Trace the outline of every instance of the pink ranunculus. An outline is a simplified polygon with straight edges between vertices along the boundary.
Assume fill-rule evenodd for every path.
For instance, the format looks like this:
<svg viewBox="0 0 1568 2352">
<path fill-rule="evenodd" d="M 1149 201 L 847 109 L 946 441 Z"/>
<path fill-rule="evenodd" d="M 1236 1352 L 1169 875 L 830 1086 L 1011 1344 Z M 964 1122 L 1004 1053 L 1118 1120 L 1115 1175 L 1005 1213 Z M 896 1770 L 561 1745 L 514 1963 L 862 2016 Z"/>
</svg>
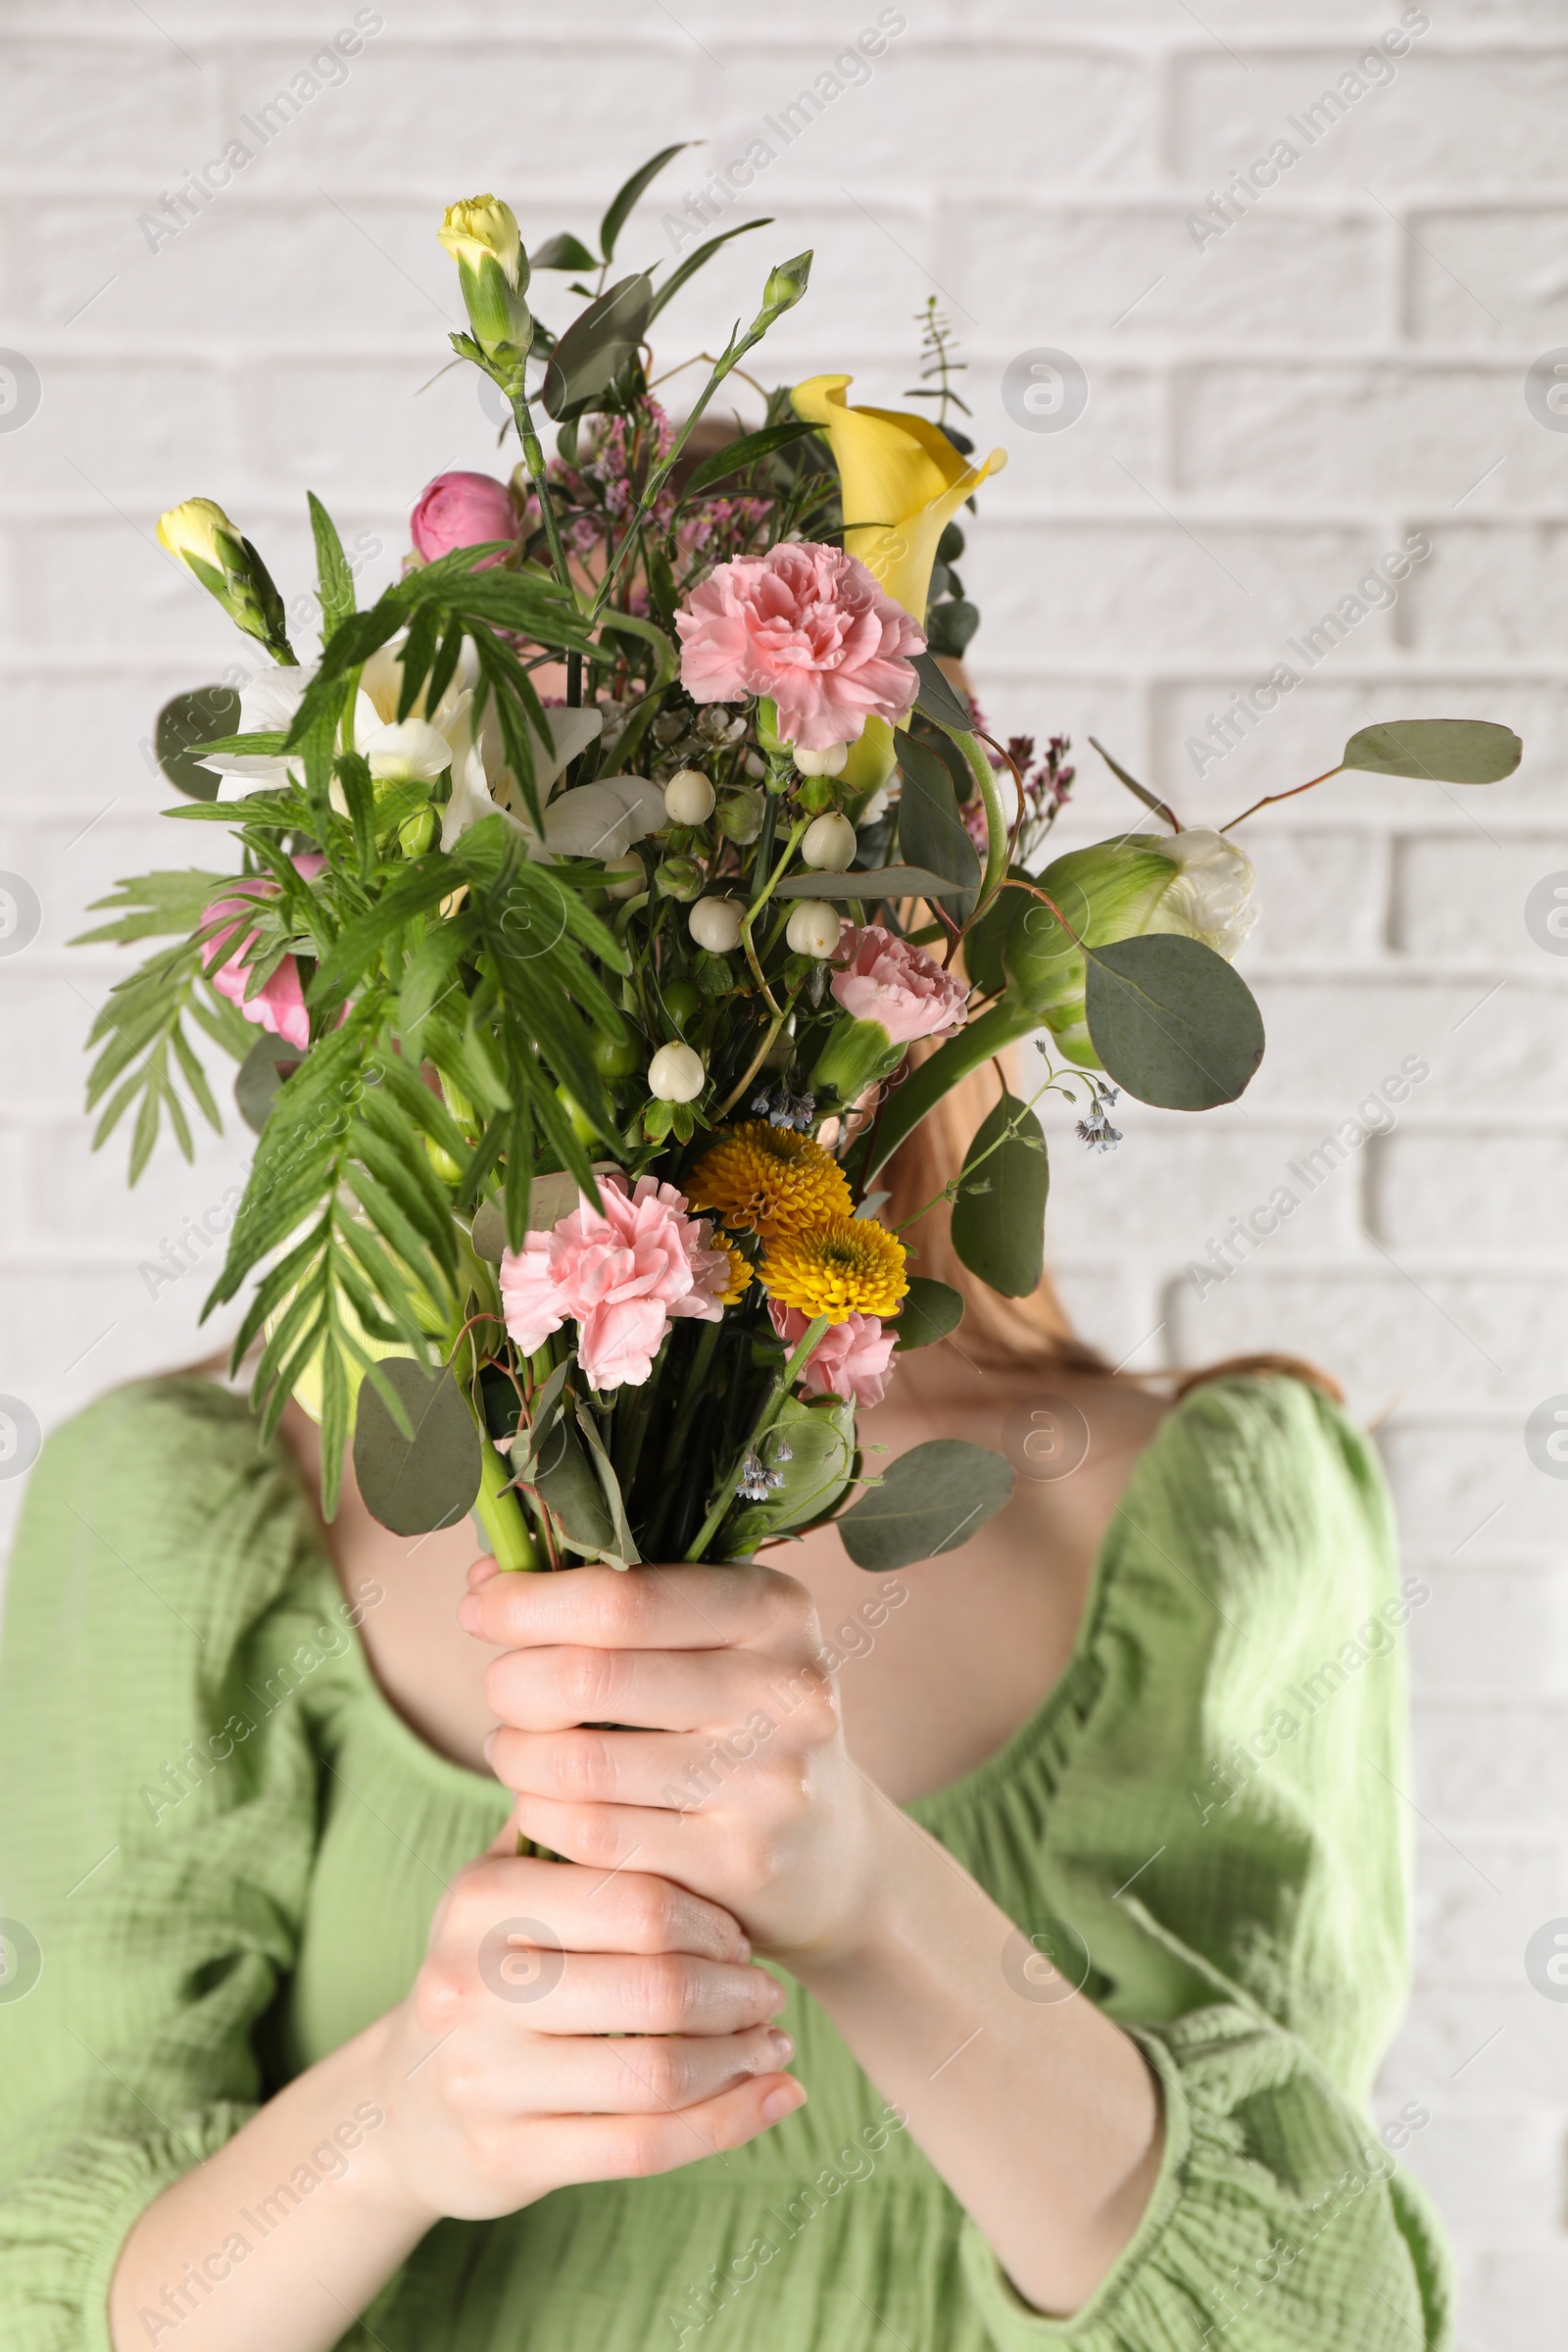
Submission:
<svg viewBox="0 0 1568 2352">
<path fill-rule="evenodd" d="M 411 531 L 416 551 L 427 563 L 460 549 L 504 540 L 516 544 L 521 528 L 505 484 L 481 473 L 457 470 L 439 473 L 423 490 L 411 515 Z M 486 559 L 480 568 L 506 560 L 499 556 Z"/>
<path fill-rule="evenodd" d="M 529 1231 L 521 1250 L 504 1254 L 500 1279 L 507 1331 L 530 1354 L 569 1318 L 578 1324 L 578 1358 L 590 1383 L 600 1391 L 645 1382 L 672 1318 L 719 1319 L 731 1272 L 725 1254 L 710 1248 L 709 1223 L 686 1215 L 687 1198 L 672 1186 L 643 1175 L 628 1194 L 623 1175 L 612 1171 L 598 1178 L 604 1209 L 596 1210 L 585 1197 L 549 1231 Z"/>
<path fill-rule="evenodd" d="M 231 892 L 212 902 L 203 912 L 202 925 L 229 913 L 236 918 L 201 947 L 203 961 L 215 990 L 234 1004 L 244 1017 L 303 1053 L 309 1045 L 309 1024 L 296 957 L 287 955 L 258 992 L 247 998 L 251 972 L 244 958 L 257 931 L 243 928 L 251 907 L 260 900 L 276 896 L 277 884 L 269 876 L 244 877 Z M 298 856 L 293 862 L 305 879 L 313 879 L 325 867 L 325 857 L 313 853 Z"/>
<path fill-rule="evenodd" d="M 882 1401 L 896 1343 L 893 1330 L 884 1330 L 882 1319 L 856 1311 L 843 1321 L 830 1327 L 807 1361 L 803 1377 L 808 1392 L 834 1395 L 860 1407 L 873 1407 Z M 809 1319 L 802 1310 L 769 1301 L 769 1313 L 777 1336 L 793 1346 L 805 1335 Z"/>
<path fill-rule="evenodd" d="M 835 969 L 830 985 L 833 996 L 853 1016 L 879 1021 L 893 1044 L 906 1044 L 963 1023 L 968 994 L 960 981 L 923 951 L 874 923 L 859 929 L 846 918 L 841 929 L 838 957 L 850 956 L 847 964 Z"/>
<path fill-rule="evenodd" d="M 866 566 L 837 548 L 809 542 L 782 542 L 760 557 L 743 557 L 717 566 L 674 618 L 682 643 L 681 681 L 696 702 L 734 702 L 756 693 L 776 703 L 780 738 L 812 752 L 858 741 L 869 715 L 899 721 L 914 703 L 919 682 L 909 657 L 925 651 L 925 635 L 904 608 L 887 596 Z"/>
</svg>

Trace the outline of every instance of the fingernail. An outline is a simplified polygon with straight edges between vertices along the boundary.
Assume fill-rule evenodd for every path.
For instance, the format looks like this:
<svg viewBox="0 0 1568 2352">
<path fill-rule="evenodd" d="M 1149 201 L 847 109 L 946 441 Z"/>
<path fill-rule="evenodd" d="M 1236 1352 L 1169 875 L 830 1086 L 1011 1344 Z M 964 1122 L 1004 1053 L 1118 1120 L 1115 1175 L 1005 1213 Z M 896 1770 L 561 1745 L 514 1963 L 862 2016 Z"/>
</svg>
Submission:
<svg viewBox="0 0 1568 2352">
<path fill-rule="evenodd" d="M 806 2087 L 797 2081 L 792 2081 L 768 2093 L 762 2103 L 760 2112 L 763 2123 L 767 2125 L 775 2124 L 796 2111 L 807 2101 Z"/>
<path fill-rule="evenodd" d="M 786 1988 L 776 1980 L 769 1978 L 770 1992 L 768 2002 L 768 2014 L 777 2015 L 787 2004 L 788 1996 Z"/>
<path fill-rule="evenodd" d="M 478 1632 L 482 1621 L 482 1611 L 480 1599 L 476 1593 L 470 1592 L 464 1596 L 457 1609 L 457 1622 L 462 1629 L 471 1634 Z"/>
<path fill-rule="evenodd" d="M 786 2065 L 794 2055 L 795 2045 L 790 2035 L 786 2033 L 779 2031 L 773 2031 L 769 2037 L 779 2065 Z"/>
<path fill-rule="evenodd" d="M 501 1727 L 497 1726 L 486 1735 L 482 1743 L 482 1751 L 486 1764 L 489 1764 L 493 1747 L 498 1738 Z"/>
<path fill-rule="evenodd" d="M 739 1942 L 738 1958 L 740 1963 L 744 1964 L 750 1962 L 753 1948 L 749 1939 L 742 1936 Z"/>
</svg>

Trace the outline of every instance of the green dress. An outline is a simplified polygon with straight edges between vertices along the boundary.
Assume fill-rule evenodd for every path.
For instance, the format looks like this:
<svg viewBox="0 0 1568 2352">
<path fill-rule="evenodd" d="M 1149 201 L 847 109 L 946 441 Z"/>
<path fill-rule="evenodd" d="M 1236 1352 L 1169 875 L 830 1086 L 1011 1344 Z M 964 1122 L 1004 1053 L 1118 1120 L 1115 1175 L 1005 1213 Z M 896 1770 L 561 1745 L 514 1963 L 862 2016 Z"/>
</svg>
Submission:
<svg viewBox="0 0 1568 2352">
<path fill-rule="evenodd" d="M 1162 2174 L 1138 2234 L 1086 2309 L 1065 2323 L 1037 2315 L 812 2001 L 793 1985 L 787 2017 L 810 2103 L 751 2145 L 655 2180 L 565 2188 L 500 2222 L 439 2224 L 342 2341 L 368 2352 L 621 2352 L 710 2345 L 736 2352 L 1407 2352 L 1447 2342 L 1446 2262 L 1422 2199 L 1363 2112 L 1372 2073 L 1404 1998 L 1406 1862 L 1395 1785 L 1404 1786 L 1400 1622 L 1423 1588 L 1399 1585 L 1387 1496 L 1370 1444 L 1308 1387 L 1278 1377 L 1201 1386 L 1168 1416 L 1141 1458 L 1106 1540 L 1071 1664 L 1004 1750 L 957 1784 L 909 1807 L 1018 1925 L 998 1961 L 1022 1999 L 1061 1994 L 1044 1955 L 1136 2034 L 1162 2083 L 1167 2132 Z M 428 1750 L 380 1695 L 293 1476 L 227 1392 L 188 1376 L 133 1386 L 99 1402 L 52 1439 L 34 1474 L 12 1569 L 0 1691 L 0 1892 L 12 1971 L 0 1987 L 0 2346 L 24 2352 L 107 2352 L 106 2288 L 128 2227 L 164 2186 L 233 2134 L 268 2093 L 401 1999 L 417 1970 L 441 1886 L 502 1828 L 508 1793 Z"/>
</svg>

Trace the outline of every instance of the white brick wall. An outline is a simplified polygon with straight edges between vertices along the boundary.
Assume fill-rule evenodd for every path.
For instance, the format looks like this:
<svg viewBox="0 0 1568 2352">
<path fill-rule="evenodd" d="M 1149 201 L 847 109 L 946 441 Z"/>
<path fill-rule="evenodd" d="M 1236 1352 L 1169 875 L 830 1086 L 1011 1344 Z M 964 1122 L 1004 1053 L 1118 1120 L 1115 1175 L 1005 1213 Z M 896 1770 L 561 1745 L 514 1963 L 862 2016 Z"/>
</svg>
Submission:
<svg viewBox="0 0 1568 2352">
<path fill-rule="evenodd" d="M 963 567 L 986 613 L 976 676 L 999 725 L 1075 735 L 1085 783 L 1066 839 L 1107 830 L 1130 813 L 1084 742 L 1093 730 L 1197 817 L 1216 819 L 1324 767 L 1355 726 L 1422 711 L 1511 719 L 1528 743 L 1521 775 L 1487 795 L 1368 779 L 1330 786 L 1251 827 L 1266 914 L 1246 959 L 1270 1025 L 1270 1056 L 1244 1104 L 1197 1123 L 1131 1108 L 1117 1157 L 1056 1152 L 1054 1245 L 1083 1318 L 1118 1357 L 1294 1346 L 1336 1367 L 1381 1429 L 1413 1560 L 1434 1588 L 1414 1622 L 1420 1924 L 1416 2003 L 1379 2096 L 1431 2109 L 1409 2154 L 1446 2208 L 1467 2275 L 1467 2352 L 1509 2352 L 1549 2339 L 1567 2286 L 1568 2016 L 1525 1981 L 1526 1938 L 1568 1907 L 1567 1490 L 1526 1458 L 1525 1417 L 1568 1383 L 1568 1131 L 1561 1044 L 1568 973 L 1525 932 L 1526 893 L 1568 861 L 1560 612 L 1568 560 L 1568 442 L 1526 412 L 1524 369 L 1568 333 L 1568 24 L 1560 0 L 1439 0 L 1391 86 L 1370 89 L 1247 215 L 1200 252 L 1184 221 L 1398 19 L 1398 0 L 907 0 L 908 29 L 756 186 L 779 225 L 736 246 L 678 310 L 694 346 L 721 334 L 773 256 L 817 244 L 813 294 L 775 341 L 776 372 L 853 368 L 862 395 L 897 402 L 913 379 L 911 312 L 935 288 L 963 337 L 980 438 L 1011 446 Z M 0 338 L 42 373 L 39 414 L 0 441 L 0 675 L 6 698 L 2 866 L 28 876 L 45 906 L 38 940 L 0 966 L 2 1387 L 53 1423 L 112 1380 L 193 1353 L 201 1275 L 150 1299 L 136 1264 L 235 1179 L 244 1136 L 156 1163 L 134 1196 L 84 1151 L 78 1044 L 118 960 L 62 945 L 115 874 L 207 854 L 155 818 L 165 797 L 138 749 L 160 699 L 234 658 L 227 624 L 162 561 L 149 535 L 158 509 L 190 491 L 219 495 L 262 539 L 291 596 L 305 585 L 304 481 L 381 546 L 367 584 L 391 575 L 411 497 L 441 466 L 491 461 L 472 379 L 438 368 L 455 287 L 432 232 L 442 203 L 479 183 L 508 191 L 533 232 L 590 223 L 613 177 L 671 135 L 707 136 L 727 156 L 876 15 L 871 0 L 802 0 L 786 17 L 714 0 L 388 4 L 366 51 L 179 236 L 151 253 L 136 221 L 308 61 L 353 7 L 118 0 L 12 1 L 0 49 Z M 1197 778 L 1183 744 L 1409 530 L 1434 552 L 1244 745 Z M 1200 1298 L 1182 1269 L 1408 1054 L 1431 1064 L 1389 1134 L 1349 1157 L 1243 1269 Z M 1090 375 L 1089 411 L 1066 434 L 1020 432 L 999 399 L 1004 363 L 1034 344 L 1066 346 Z M 662 249 L 658 199 L 625 247 L 638 260 Z"/>
</svg>

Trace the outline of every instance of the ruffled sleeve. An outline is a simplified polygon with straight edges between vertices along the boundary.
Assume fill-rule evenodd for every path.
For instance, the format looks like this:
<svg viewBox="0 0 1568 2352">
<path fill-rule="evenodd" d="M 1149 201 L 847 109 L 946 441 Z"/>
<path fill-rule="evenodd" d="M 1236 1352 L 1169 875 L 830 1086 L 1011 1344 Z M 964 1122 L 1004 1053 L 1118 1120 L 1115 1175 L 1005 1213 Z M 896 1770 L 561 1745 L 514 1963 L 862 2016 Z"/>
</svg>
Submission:
<svg viewBox="0 0 1568 2352">
<path fill-rule="evenodd" d="M 1161 2177 L 1138 2233 L 1088 2307 L 1068 2321 L 1047 2320 L 1020 2301 L 974 2225 L 964 2223 L 964 2270 L 996 2352 L 1058 2345 L 1076 2352 L 1317 2351 L 1432 2352 L 1449 2339 L 1447 2259 L 1419 2190 L 1397 2168 L 1363 2107 L 1374 2069 L 1396 2025 L 1405 1994 L 1407 1880 L 1402 1630 L 1425 1588 L 1399 1574 L 1388 1496 L 1372 1446 L 1325 1397 L 1297 1379 L 1233 1379 L 1196 1390 L 1168 1418 L 1139 1463 L 1109 1534 L 1056 1725 L 1034 1881 L 1091 1997 L 1138 2039 L 1161 2084 L 1166 2135 Z"/>
<path fill-rule="evenodd" d="M 0 2339 L 39 2352 L 108 2352 L 108 2283 L 128 2228 L 163 2188 L 224 2142 L 269 2093 L 265 2014 L 294 1955 L 316 1841 L 318 1795 L 310 1719 L 324 1705 L 348 1639 L 328 1570 L 302 1539 L 303 1520 L 289 1472 L 257 1450 L 254 1423 L 235 1398 L 200 1380 L 172 1380 L 120 1391 L 51 1439 L 35 1471 L 11 1567 L 0 1679 L 0 1779 L 28 1797 L 0 1814 L 7 1977 L 0 1986 Z"/>
<path fill-rule="evenodd" d="M 1091 2301 L 1067 2322 L 1045 2318 L 1023 2303 L 974 2223 L 963 2223 L 962 2255 L 968 2287 L 995 2352 L 1192 2352 L 1199 2346 L 1245 2352 L 1433 2352 L 1447 2342 L 1447 2294 L 1441 2247 L 1382 2141 L 1324 2080 L 1300 2042 L 1235 2004 L 1216 2002 L 1160 2031 L 1135 2034 L 1161 2085 L 1166 2140 L 1160 2178 L 1136 2236 Z"/>
</svg>

